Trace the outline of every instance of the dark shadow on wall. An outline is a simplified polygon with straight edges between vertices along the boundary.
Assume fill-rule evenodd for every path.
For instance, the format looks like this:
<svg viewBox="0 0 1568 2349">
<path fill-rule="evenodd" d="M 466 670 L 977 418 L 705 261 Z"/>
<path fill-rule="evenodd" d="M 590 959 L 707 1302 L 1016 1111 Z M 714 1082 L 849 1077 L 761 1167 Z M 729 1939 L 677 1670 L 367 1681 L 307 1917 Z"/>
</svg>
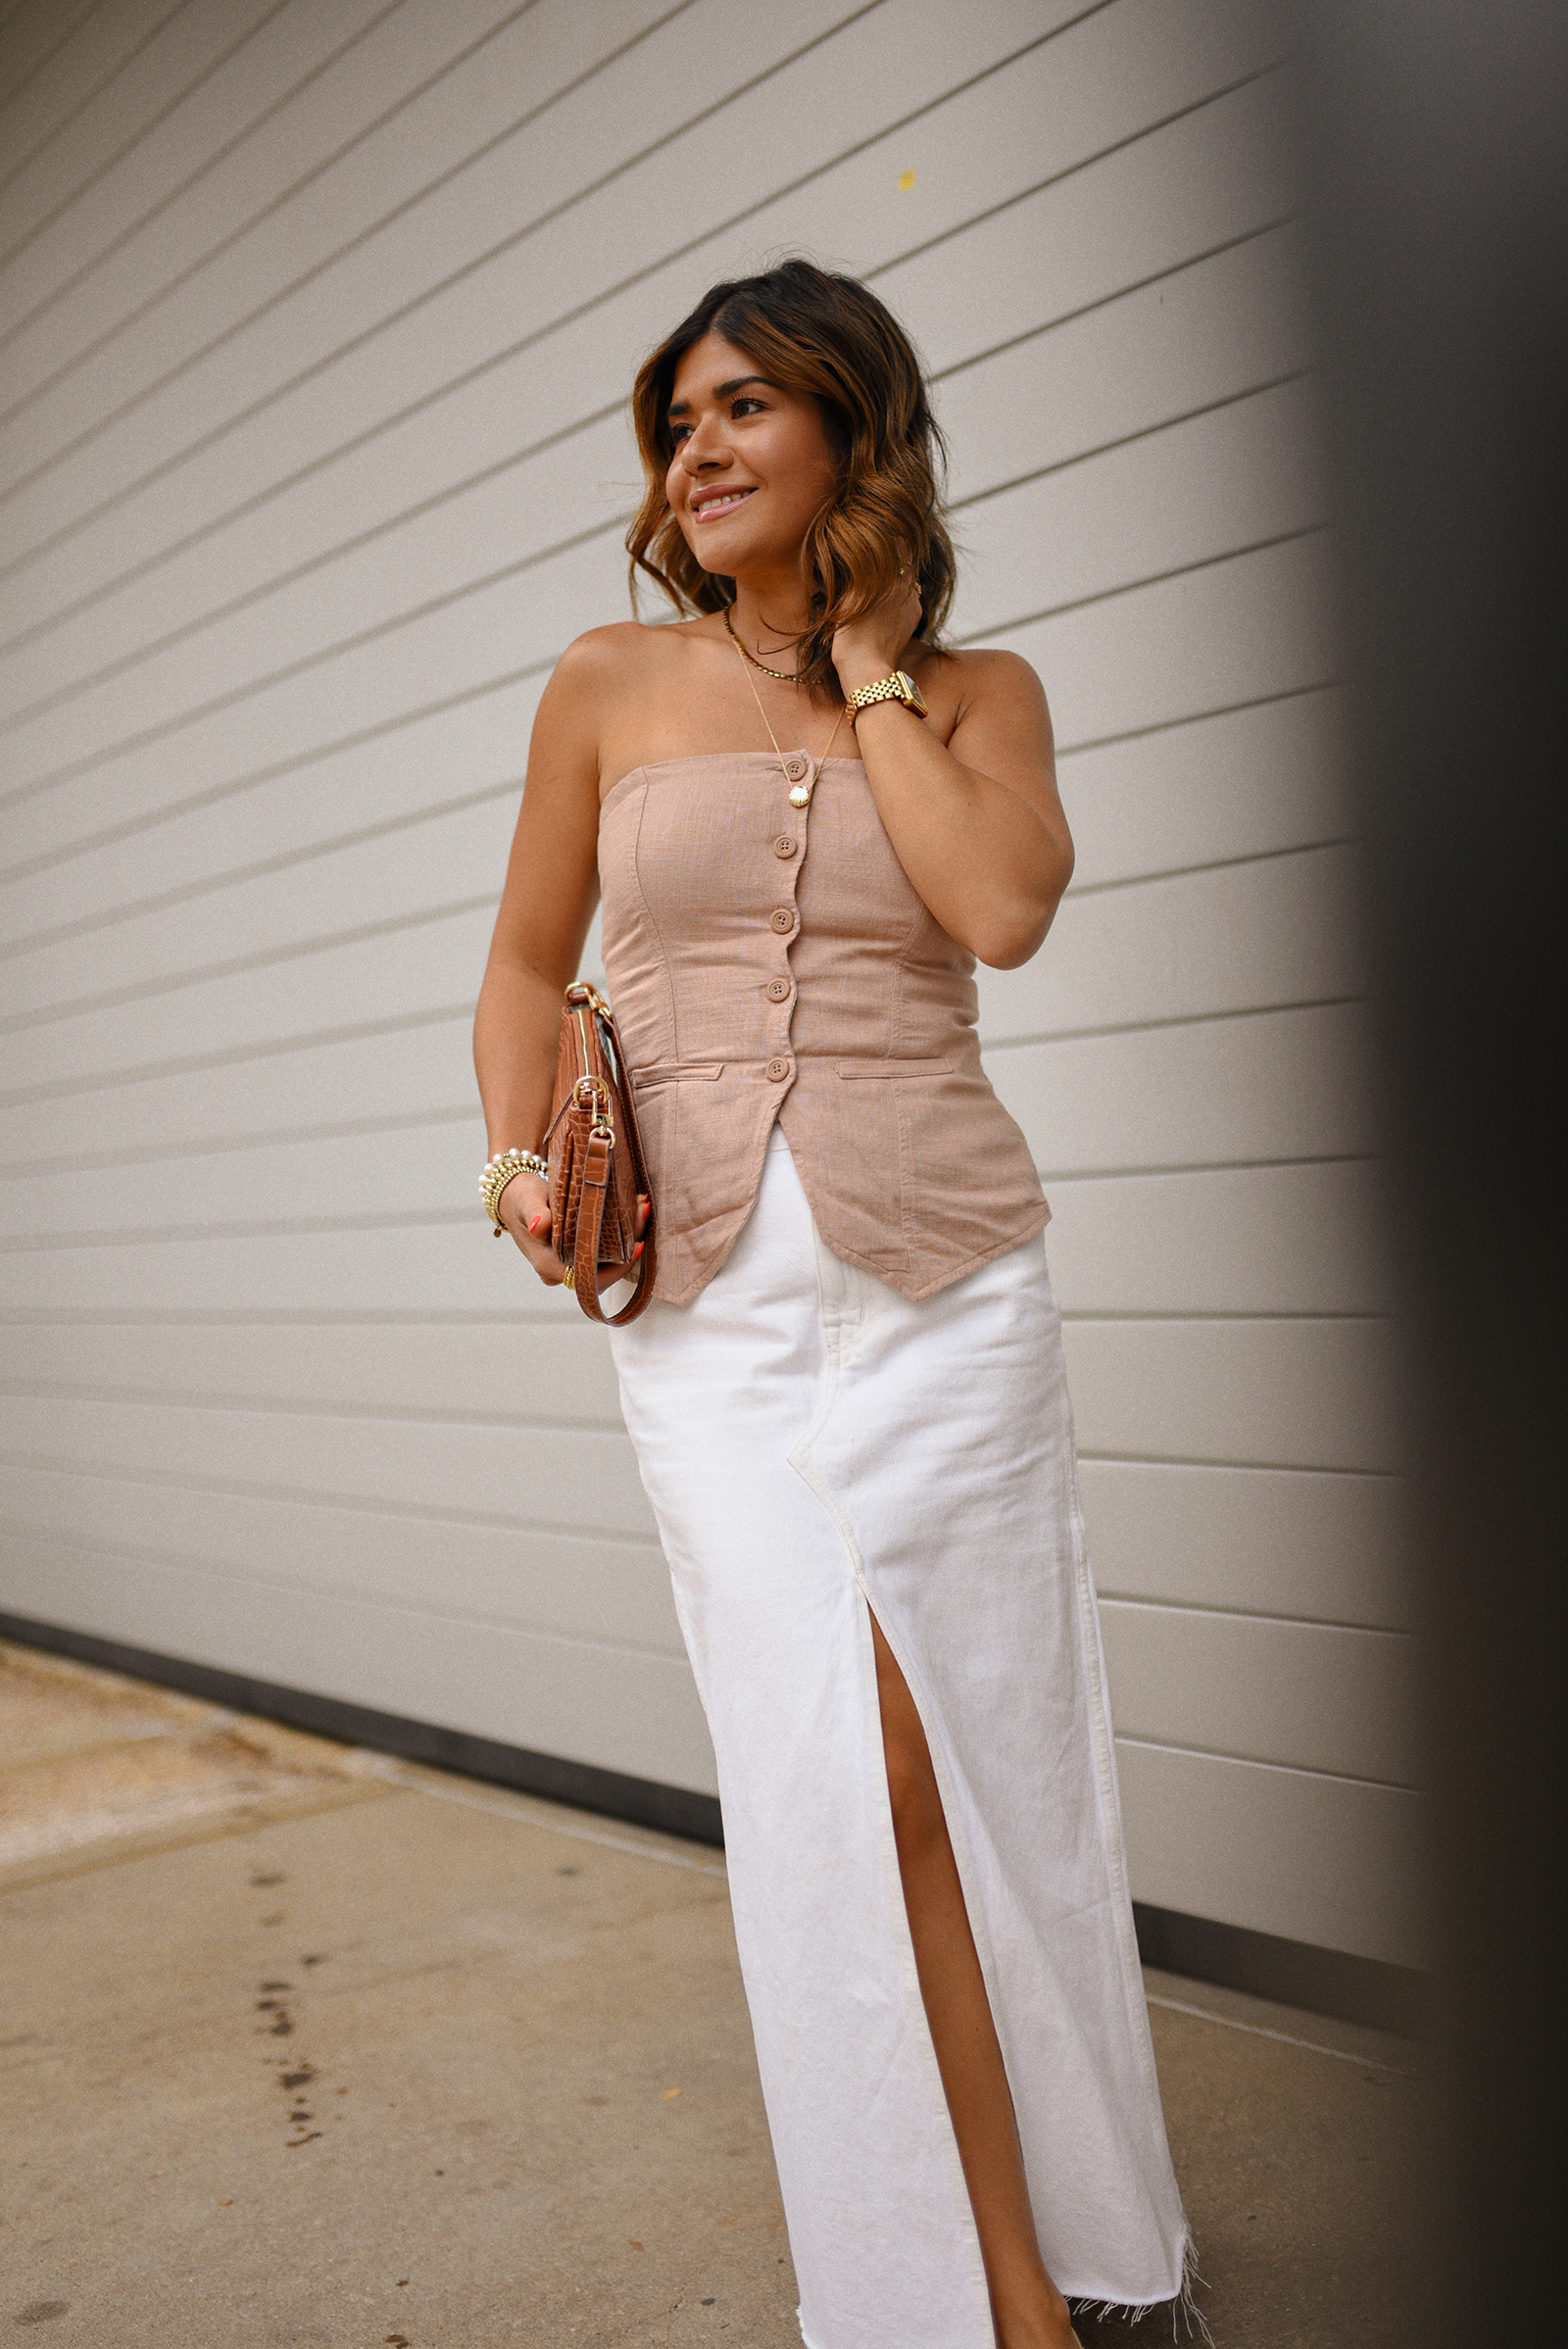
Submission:
<svg viewBox="0 0 1568 2349">
<path fill-rule="evenodd" d="M 1325 373 L 1346 666 L 1370 856 L 1368 927 L 1379 976 L 1390 1237 L 1401 1294 L 1418 1598 L 1436 1830 L 1431 1858 L 1446 2110 L 1421 2213 L 1433 2291 L 1397 2338 L 1430 2349 L 1482 2337 L 1556 2304 L 1559 2209 L 1553 2160 L 1562 2110 L 1556 2011 L 1563 1927 L 1557 1834 L 1562 1776 L 1555 1608 L 1562 1543 L 1563 1175 L 1555 1122 L 1564 1025 L 1564 445 L 1568 367 L 1568 13 L 1558 0 L 1297 0 L 1298 113 Z"/>
</svg>

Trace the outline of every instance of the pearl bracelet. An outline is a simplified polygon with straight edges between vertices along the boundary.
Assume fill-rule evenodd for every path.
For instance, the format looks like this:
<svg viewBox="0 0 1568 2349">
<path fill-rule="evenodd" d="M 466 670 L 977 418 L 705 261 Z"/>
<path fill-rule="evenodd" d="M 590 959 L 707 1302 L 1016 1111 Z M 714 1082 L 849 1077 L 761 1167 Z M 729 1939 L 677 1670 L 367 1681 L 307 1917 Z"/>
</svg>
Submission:
<svg viewBox="0 0 1568 2349">
<path fill-rule="evenodd" d="M 550 1170 L 547 1158 L 538 1152 L 509 1149 L 488 1160 L 481 1176 L 479 1186 L 484 1205 L 493 1224 L 493 1236 L 502 1237 L 505 1229 L 498 1212 L 500 1198 L 506 1187 L 515 1175 L 528 1171 L 548 1183 Z"/>
</svg>

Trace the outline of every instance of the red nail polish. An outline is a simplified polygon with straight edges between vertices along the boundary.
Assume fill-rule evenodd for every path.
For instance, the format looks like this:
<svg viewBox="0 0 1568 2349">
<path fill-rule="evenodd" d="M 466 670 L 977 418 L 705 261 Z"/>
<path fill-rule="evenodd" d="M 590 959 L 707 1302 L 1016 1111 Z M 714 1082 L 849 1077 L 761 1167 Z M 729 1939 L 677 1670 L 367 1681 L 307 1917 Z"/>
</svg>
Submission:
<svg viewBox="0 0 1568 2349">
<path fill-rule="evenodd" d="M 642 1254 L 644 1249 L 644 1243 L 640 1240 L 633 1248 L 632 1256 L 634 1260 Z"/>
<path fill-rule="evenodd" d="M 530 1235 L 535 1233 L 544 1219 L 541 1213 L 528 1220 L 526 1227 Z"/>
</svg>

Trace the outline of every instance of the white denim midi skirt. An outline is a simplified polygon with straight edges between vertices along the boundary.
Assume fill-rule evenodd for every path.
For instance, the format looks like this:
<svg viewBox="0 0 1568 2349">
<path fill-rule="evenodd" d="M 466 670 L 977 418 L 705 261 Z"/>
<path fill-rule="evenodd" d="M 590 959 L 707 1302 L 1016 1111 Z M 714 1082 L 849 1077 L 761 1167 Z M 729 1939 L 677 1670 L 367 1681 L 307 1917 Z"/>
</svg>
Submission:
<svg viewBox="0 0 1568 2349">
<path fill-rule="evenodd" d="M 782 1133 L 774 1129 L 756 1207 L 727 1263 L 689 1305 L 657 1304 L 612 1339 L 625 1417 L 671 1569 L 675 1599 L 717 1757 L 734 1920 L 809 2349 L 994 2349 L 980 2249 L 919 1989 L 893 1835 L 868 1615 L 874 1611 L 922 1716 L 1011 2088 L 1042 2253 L 1067 2296 L 1143 2307 L 1182 2293 L 1188 2234 L 1166 2144 L 1132 1925 L 1098 1618 L 1083 1531 L 1056 1309 L 1038 1239 L 915 1303 L 822 1246 Z"/>
</svg>

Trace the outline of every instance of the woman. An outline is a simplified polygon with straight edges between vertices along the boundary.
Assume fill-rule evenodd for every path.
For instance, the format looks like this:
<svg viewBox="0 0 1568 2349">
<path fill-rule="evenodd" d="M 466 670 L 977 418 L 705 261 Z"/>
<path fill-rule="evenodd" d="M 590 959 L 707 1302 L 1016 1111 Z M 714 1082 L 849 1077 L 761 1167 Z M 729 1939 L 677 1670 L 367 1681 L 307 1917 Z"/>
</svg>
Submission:
<svg viewBox="0 0 1568 2349">
<path fill-rule="evenodd" d="M 938 437 L 907 338 L 864 287 L 797 262 L 711 291 L 640 370 L 633 405 L 649 488 L 627 547 L 689 618 L 594 629 L 564 653 L 538 709 L 523 804 L 475 1031 L 492 1151 L 539 1149 L 548 1119 L 560 1014 L 602 883 L 606 972 L 635 1085 L 660 1228 L 656 1303 L 612 1339 L 626 1420 L 660 1527 L 718 1762 L 735 1924 L 802 2297 L 802 2333 L 816 2349 L 1068 2349 L 1070 2297 L 1141 2308 L 1182 2292 L 1188 2235 L 1165 2146 L 1126 1886 L 1097 1617 L 1083 1541 L 1057 1321 L 1039 1236 L 1049 1216 L 1026 1143 L 979 1067 L 973 960 L 1013 968 L 1040 948 L 1072 868 L 1043 691 L 1013 655 L 938 649 L 955 571 L 937 502 Z M 524 1171 L 501 1194 L 500 1215 L 542 1281 L 560 1283 L 544 1181 Z"/>
</svg>

